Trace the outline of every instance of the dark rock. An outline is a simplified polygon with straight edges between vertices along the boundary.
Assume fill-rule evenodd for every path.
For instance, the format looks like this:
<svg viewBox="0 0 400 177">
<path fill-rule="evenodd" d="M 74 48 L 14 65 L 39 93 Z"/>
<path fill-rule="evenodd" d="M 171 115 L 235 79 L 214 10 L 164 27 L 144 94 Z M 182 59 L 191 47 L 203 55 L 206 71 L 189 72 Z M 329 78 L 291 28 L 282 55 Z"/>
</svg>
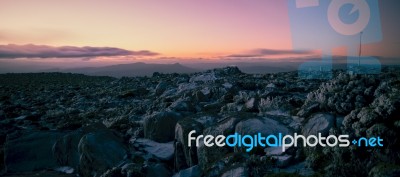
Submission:
<svg viewBox="0 0 400 177">
<path fill-rule="evenodd" d="M 145 170 L 143 169 L 142 165 L 133 163 L 128 163 L 121 167 L 121 173 L 127 177 L 144 177 L 145 175 L 143 171 Z"/>
<path fill-rule="evenodd" d="M 172 103 L 169 107 L 170 110 L 178 112 L 195 112 L 196 110 L 194 106 L 190 100 L 178 99 L 178 100 Z"/>
<path fill-rule="evenodd" d="M 151 140 L 147 139 L 136 139 L 134 142 L 134 146 L 136 146 L 144 149 L 144 151 L 163 161 L 169 161 L 173 159 L 174 155 L 174 147 L 173 142 L 165 143 L 161 143 L 155 142 Z"/>
<path fill-rule="evenodd" d="M 169 168 L 164 165 L 165 164 L 159 163 L 155 163 L 157 164 L 151 164 L 145 169 L 146 173 L 146 177 L 171 177 L 172 175 L 172 173 Z"/>
<path fill-rule="evenodd" d="M 290 155 L 281 155 L 279 156 L 272 156 L 273 159 L 276 160 L 276 165 L 281 168 L 287 167 L 291 162 L 292 160 L 292 156 Z"/>
<path fill-rule="evenodd" d="M 156 86 L 155 90 L 155 94 L 158 95 L 160 95 L 164 93 L 168 86 L 168 83 L 166 82 L 161 82 Z"/>
<path fill-rule="evenodd" d="M 281 133 L 284 135 L 288 134 L 292 134 L 292 131 L 282 124 L 277 121 L 274 120 L 267 117 L 257 118 L 259 117 L 251 118 L 249 117 L 248 119 L 241 121 L 237 124 L 234 131 L 241 135 L 257 135 L 255 134 L 260 133 L 263 135 L 278 135 L 276 134 Z M 260 147 L 258 148 L 253 148 L 251 152 L 254 152 L 259 151 L 262 155 L 264 152 L 264 148 L 266 147 Z M 235 147 L 235 151 L 245 151 L 246 147 L 238 148 L 240 147 Z"/>
<path fill-rule="evenodd" d="M 307 117 L 316 112 L 317 110 L 318 112 L 319 107 L 319 103 L 316 103 L 312 104 L 308 105 L 310 106 L 306 106 L 300 110 L 297 114 L 298 116 L 303 117 Z"/>
<path fill-rule="evenodd" d="M 203 171 L 205 171 L 216 161 L 223 157 L 231 151 L 229 148 L 225 147 L 221 147 L 215 146 L 209 147 L 205 146 L 203 141 L 200 141 L 199 146 L 198 148 L 197 146 L 197 153 L 199 165 Z M 207 128 L 203 131 L 203 135 L 212 135 L 215 137 L 218 135 L 223 135 L 227 136 L 235 132 L 235 126 L 240 119 L 241 118 L 239 118 L 235 116 L 228 116 L 218 124 Z"/>
<path fill-rule="evenodd" d="M 233 177 L 231 176 L 238 177 L 249 177 L 248 170 L 248 169 L 242 166 L 235 168 L 227 171 L 220 176 L 223 177 Z"/>
<path fill-rule="evenodd" d="M 379 116 L 371 109 L 367 108 L 364 108 L 358 113 L 357 118 L 359 119 L 360 123 L 361 123 L 368 127 L 370 126 L 377 121 L 378 118 L 379 120 Z"/>
<path fill-rule="evenodd" d="M 78 151 L 80 155 L 79 165 L 79 169 L 80 173 L 83 177 L 99 176 L 109 169 L 113 168 L 123 161 L 127 156 L 128 151 L 126 146 L 122 143 L 122 139 L 117 136 L 111 131 L 104 130 L 86 134 L 83 136 L 79 143 L 78 147 Z"/>
<path fill-rule="evenodd" d="M 130 120 L 129 120 L 128 116 L 121 116 L 113 118 L 104 120 L 103 123 L 107 128 L 114 129 L 116 130 L 123 131 L 128 129 L 130 124 Z"/>
<path fill-rule="evenodd" d="M 178 113 L 174 112 L 158 112 L 144 118 L 144 137 L 148 139 L 149 139 L 162 143 L 168 142 L 174 140 L 174 132 L 176 123 L 183 117 Z"/>
<path fill-rule="evenodd" d="M 7 137 L 7 141 L 5 147 L 5 160 L 4 160 L 6 167 L 8 173 L 21 172 L 29 172 L 39 170 L 49 169 L 57 167 L 60 165 L 55 157 L 52 152 L 53 144 L 67 133 L 57 131 L 37 132 L 28 131 L 20 134 L 15 134 Z"/>
<path fill-rule="evenodd" d="M 203 174 L 199 166 L 198 165 L 194 165 L 196 166 L 193 166 L 189 168 L 182 170 L 177 173 L 172 176 L 174 177 L 201 177 Z"/>
<path fill-rule="evenodd" d="M 305 136 L 314 135 L 318 135 L 318 133 L 321 133 L 322 136 L 325 136 L 329 134 L 329 130 L 335 125 L 335 121 L 336 121 L 334 116 L 330 114 L 323 113 L 320 113 L 313 115 L 304 126 L 303 129 L 303 135 Z"/>
<path fill-rule="evenodd" d="M 195 146 L 195 142 L 191 142 L 191 147 L 188 147 L 188 135 L 190 131 L 197 131 L 191 136 L 196 137 L 202 133 L 203 128 L 202 124 L 192 119 L 188 118 L 180 120 L 176 125 L 175 130 L 175 166 L 176 170 L 180 170 L 184 168 L 190 167 L 195 165 L 198 163 L 197 156 L 197 150 Z"/>
<path fill-rule="evenodd" d="M 245 111 L 250 112 L 258 112 L 258 108 L 259 100 L 255 98 L 250 98 L 245 104 Z"/>
<path fill-rule="evenodd" d="M 381 164 L 377 165 L 370 170 L 368 175 L 371 177 L 396 177 L 400 176 L 400 167 L 399 165 L 391 164 Z"/>
<path fill-rule="evenodd" d="M 72 132 L 62 137 L 55 142 L 52 148 L 52 152 L 60 166 L 69 166 L 78 169 L 79 163 L 79 159 L 80 155 L 78 151 L 78 145 L 80 141 L 84 134 L 84 132 L 80 131 L 75 131 L 77 132 Z"/>
</svg>

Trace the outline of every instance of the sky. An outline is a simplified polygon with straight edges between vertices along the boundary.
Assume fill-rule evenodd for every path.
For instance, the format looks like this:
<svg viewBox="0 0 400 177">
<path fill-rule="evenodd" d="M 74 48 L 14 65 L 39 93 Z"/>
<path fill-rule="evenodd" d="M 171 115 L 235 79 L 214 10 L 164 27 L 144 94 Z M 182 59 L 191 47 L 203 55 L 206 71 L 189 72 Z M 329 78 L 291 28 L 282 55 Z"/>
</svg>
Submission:
<svg viewBox="0 0 400 177">
<path fill-rule="evenodd" d="M 159 60 L 166 58 L 184 59 L 199 58 L 215 59 L 226 58 L 255 58 L 276 59 L 292 57 L 303 57 L 320 55 L 319 51 L 308 49 L 303 51 L 293 50 L 293 25 L 290 21 L 288 1 L 264 0 L 203 0 L 199 1 L 177 0 L 164 1 L 160 0 L 67 0 L 31 0 L 27 1 L 17 0 L 0 0 L 0 59 L 6 60 L 18 58 L 22 61 L 32 59 L 41 61 L 55 58 L 59 61 L 77 58 L 83 61 L 128 61 L 136 59 Z M 380 0 L 379 5 L 382 33 L 382 40 L 376 43 L 363 45 L 364 55 L 388 57 L 400 57 L 400 40 L 399 33 L 400 29 L 398 21 L 400 5 L 399 1 Z M 346 49 L 342 46 L 332 49 L 339 55 L 346 55 Z"/>
</svg>

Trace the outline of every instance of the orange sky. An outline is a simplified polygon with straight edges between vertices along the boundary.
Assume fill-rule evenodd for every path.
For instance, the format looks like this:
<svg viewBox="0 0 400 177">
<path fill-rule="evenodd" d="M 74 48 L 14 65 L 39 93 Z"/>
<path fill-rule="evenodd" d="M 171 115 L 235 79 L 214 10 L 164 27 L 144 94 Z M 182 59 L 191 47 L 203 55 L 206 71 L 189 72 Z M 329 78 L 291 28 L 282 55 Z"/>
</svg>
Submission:
<svg viewBox="0 0 400 177">
<path fill-rule="evenodd" d="M 220 1 L 210 0 L 191 2 L 180 0 L 161 1 L 155 0 L 138 1 L 120 0 L 111 1 L 105 0 L 70 0 L 66 1 L 56 0 L 37 0 L 27 1 L 1 0 L 0 5 L 0 44 L 41 44 L 57 46 L 69 45 L 76 46 L 109 46 L 132 50 L 150 50 L 160 53 L 164 56 L 187 57 L 212 57 L 246 51 L 257 48 L 282 49 L 291 49 L 289 26 L 285 1 L 264 1 L 250 2 L 246 0 L 229 1 L 225 0 Z"/>
<path fill-rule="evenodd" d="M 77 46 L 114 47 L 129 50 L 147 50 L 161 54 L 160 57 L 201 57 L 210 58 L 224 56 L 259 49 L 288 50 L 292 49 L 290 29 L 288 16 L 287 1 L 265 0 L 203 0 L 199 1 L 173 0 L 164 1 L 158 0 L 63 0 L 31 0 L 27 1 L 15 0 L 0 0 L 0 45 L 15 44 L 31 44 L 55 46 Z M 398 40 L 385 45 L 367 45 L 365 53 L 371 55 L 379 55 L 398 56 L 399 52 L 392 45 L 398 45 Z M 384 41 L 394 38 L 393 36 L 384 34 Z M 382 19 L 384 24 L 391 19 Z M 383 28 L 384 32 L 388 32 L 388 28 Z M 284 57 L 288 55 L 280 55 Z"/>
</svg>

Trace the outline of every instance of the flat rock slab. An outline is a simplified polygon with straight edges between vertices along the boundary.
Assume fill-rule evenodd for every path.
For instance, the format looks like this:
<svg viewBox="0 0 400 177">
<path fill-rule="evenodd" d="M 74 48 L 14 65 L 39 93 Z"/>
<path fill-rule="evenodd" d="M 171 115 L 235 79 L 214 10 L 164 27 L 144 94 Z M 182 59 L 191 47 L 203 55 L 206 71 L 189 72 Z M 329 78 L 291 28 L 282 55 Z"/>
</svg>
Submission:
<svg viewBox="0 0 400 177">
<path fill-rule="evenodd" d="M 54 157 L 52 149 L 55 142 L 62 137 L 67 134 L 63 132 L 51 131 L 46 132 L 24 132 L 19 136 L 9 136 L 5 148 L 5 162 L 6 168 L 8 173 L 19 172 L 26 172 L 45 169 L 49 169 L 54 168 L 58 166 L 57 159 Z"/>
<path fill-rule="evenodd" d="M 145 151 L 153 155 L 159 159 L 162 160 L 167 161 L 172 159 L 174 155 L 174 149 L 173 142 L 165 143 L 160 143 L 147 139 L 138 139 L 133 143 L 137 143 L 138 145 L 143 147 Z"/>
<path fill-rule="evenodd" d="M 177 173 L 172 176 L 174 177 L 201 177 L 203 173 L 202 172 L 201 168 L 197 165 L 193 166 L 189 168 L 182 170 Z"/>
</svg>

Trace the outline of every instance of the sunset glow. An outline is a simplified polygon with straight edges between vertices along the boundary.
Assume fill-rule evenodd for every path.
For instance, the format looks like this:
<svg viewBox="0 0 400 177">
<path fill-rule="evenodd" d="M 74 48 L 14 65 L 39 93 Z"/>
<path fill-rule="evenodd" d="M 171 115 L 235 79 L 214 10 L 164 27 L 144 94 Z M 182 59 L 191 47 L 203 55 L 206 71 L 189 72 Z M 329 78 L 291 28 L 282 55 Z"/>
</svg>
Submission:
<svg viewBox="0 0 400 177">
<path fill-rule="evenodd" d="M 70 46 L 113 47 L 133 51 L 145 50 L 161 54 L 157 57 L 167 57 L 190 58 L 198 57 L 205 58 L 217 58 L 241 53 L 258 49 L 281 50 L 292 50 L 290 27 L 288 13 L 287 1 L 257 0 L 253 1 L 243 0 L 213 0 L 195 1 L 173 0 L 168 1 L 148 0 L 144 1 L 118 0 L 114 1 L 100 0 L 89 0 L 85 1 L 75 0 L 64 1 L 58 0 L 37 0 L 27 1 L 1 0 L 0 5 L 0 45 L 16 44 L 21 45 L 29 44 L 55 46 L 53 47 Z M 367 45 L 366 54 L 377 56 L 398 56 L 399 52 L 393 49 L 393 42 L 387 34 L 387 24 L 392 22 L 383 12 L 382 19 L 384 33 L 384 40 L 380 44 L 372 45 Z M 266 55 L 265 58 L 282 58 L 289 57 L 289 55 Z M 381 3 L 381 9 L 389 8 L 385 3 Z"/>
</svg>

